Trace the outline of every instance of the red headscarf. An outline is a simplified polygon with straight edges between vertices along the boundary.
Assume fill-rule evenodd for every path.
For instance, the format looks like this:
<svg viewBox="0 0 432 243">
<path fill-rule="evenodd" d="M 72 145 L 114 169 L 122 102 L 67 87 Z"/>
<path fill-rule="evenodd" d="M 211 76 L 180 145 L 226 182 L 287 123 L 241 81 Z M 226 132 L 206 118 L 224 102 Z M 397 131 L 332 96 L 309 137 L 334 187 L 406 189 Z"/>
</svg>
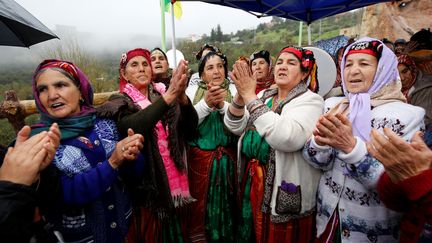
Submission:
<svg viewBox="0 0 432 243">
<path fill-rule="evenodd" d="M 126 53 L 123 53 L 120 60 L 120 67 L 119 71 L 120 81 L 119 83 L 120 87 L 120 92 L 123 92 L 124 88 L 124 87 L 128 82 L 129 81 L 125 80 L 121 74 L 121 69 L 125 69 L 128 62 L 134 57 L 139 56 L 143 56 L 147 61 L 151 68 L 151 56 L 150 52 L 146 49 L 138 48 L 135 49 L 131 50 Z"/>
<path fill-rule="evenodd" d="M 352 54 L 361 53 L 367 54 L 371 55 L 375 57 L 379 60 L 381 55 L 382 49 L 382 45 L 380 42 L 376 41 L 371 41 L 367 42 L 359 42 L 351 46 L 350 47 L 345 57 Z"/>
<path fill-rule="evenodd" d="M 281 54 L 286 52 L 292 54 L 298 58 L 300 62 L 301 70 L 307 72 L 308 76 L 312 77 L 311 78 L 310 82 L 309 87 L 310 90 L 316 93 L 319 91 L 319 85 L 317 77 L 317 67 L 313 52 L 310 50 L 301 48 L 301 47 L 288 46 L 288 47 L 283 48 L 279 53 L 277 57 L 277 60 Z"/>
<path fill-rule="evenodd" d="M 415 82 L 418 74 L 418 70 L 414 62 L 410 56 L 403 54 L 397 56 L 398 62 L 398 64 L 403 64 L 407 66 L 410 70 L 412 75 L 412 79 L 410 83 L 404 84 L 402 86 L 402 92 L 407 99 L 408 99 L 408 92 Z"/>
</svg>

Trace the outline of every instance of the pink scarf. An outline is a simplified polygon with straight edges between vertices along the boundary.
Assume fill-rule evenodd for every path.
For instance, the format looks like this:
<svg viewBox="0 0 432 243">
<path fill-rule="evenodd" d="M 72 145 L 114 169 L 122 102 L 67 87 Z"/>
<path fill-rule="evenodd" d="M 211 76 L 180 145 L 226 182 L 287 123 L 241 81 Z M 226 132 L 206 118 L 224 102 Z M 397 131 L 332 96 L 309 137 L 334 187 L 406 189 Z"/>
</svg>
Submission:
<svg viewBox="0 0 432 243">
<path fill-rule="evenodd" d="M 186 171 L 179 171 L 176 167 L 169 150 L 168 145 L 168 127 L 164 128 L 162 122 L 158 121 L 156 125 L 156 130 L 158 138 L 158 146 L 160 154 L 162 158 L 167 175 L 171 194 L 175 208 L 180 207 L 194 201 L 190 194 L 189 189 L 188 180 Z M 123 92 L 127 94 L 134 102 L 139 105 L 141 109 L 144 109 L 151 104 L 148 98 L 144 95 L 132 85 L 128 82 L 123 88 Z M 166 89 L 165 85 L 161 83 L 152 83 L 153 88 L 161 94 L 165 93 Z"/>
</svg>

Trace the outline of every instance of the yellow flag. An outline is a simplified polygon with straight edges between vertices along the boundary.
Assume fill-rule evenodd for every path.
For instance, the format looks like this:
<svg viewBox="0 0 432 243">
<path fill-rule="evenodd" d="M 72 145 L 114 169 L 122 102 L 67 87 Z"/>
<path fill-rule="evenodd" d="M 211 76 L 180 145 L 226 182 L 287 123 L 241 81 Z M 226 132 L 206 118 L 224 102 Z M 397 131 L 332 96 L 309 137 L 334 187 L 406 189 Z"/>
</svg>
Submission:
<svg viewBox="0 0 432 243">
<path fill-rule="evenodd" d="M 182 7 L 180 1 L 178 1 L 178 0 L 174 2 L 173 6 L 174 12 L 174 16 L 179 20 L 181 19 L 182 15 Z"/>
</svg>

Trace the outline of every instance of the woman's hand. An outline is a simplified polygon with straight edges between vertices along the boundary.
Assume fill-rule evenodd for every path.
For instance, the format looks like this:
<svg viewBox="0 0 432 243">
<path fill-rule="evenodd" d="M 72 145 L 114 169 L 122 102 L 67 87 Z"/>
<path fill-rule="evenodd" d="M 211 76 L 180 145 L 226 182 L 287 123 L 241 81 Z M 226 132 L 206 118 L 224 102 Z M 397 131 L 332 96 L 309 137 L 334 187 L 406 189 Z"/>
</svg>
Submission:
<svg viewBox="0 0 432 243">
<path fill-rule="evenodd" d="M 140 134 L 134 134 L 133 130 L 129 128 L 128 131 L 128 137 L 121 140 L 117 142 L 116 147 L 114 151 L 108 161 L 113 168 L 118 169 L 122 165 L 125 160 L 135 160 L 137 157 L 140 151 L 143 147 L 144 137 Z"/>
<path fill-rule="evenodd" d="M 335 115 L 327 113 L 321 116 L 318 121 L 315 131 L 313 133 L 315 141 L 318 145 L 322 146 L 327 145 L 340 150 L 346 153 L 350 153 L 354 148 L 356 144 L 356 140 L 352 132 L 352 125 L 346 116 L 339 113 Z"/>
<path fill-rule="evenodd" d="M 166 93 L 162 96 L 167 104 L 172 104 L 177 98 L 179 102 L 181 104 L 186 104 L 188 103 L 188 99 L 185 93 L 185 91 L 187 87 L 187 79 L 188 62 L 184 60 L 181 60 L 177 68 L 173 70 L 172 79 L 171 77 L 170 85 Z"/>
<path fill-rule="evenodd" d="M 214 83 L 209 83 L 207 86 L 207 90 L 205 93 L 204 99 L 207 105 L 211 108 L 215 108 L 219 109 L 223 108 L 224 104 L 224 101 L 227 94 L 226 90 L 220 87 L 220 85 L 214 85 Z"/>
<path fill-rule="evenodd" d="M 388 175 L 393 183 L 397 183 L 408 178 L 416 175 L 432 167 L 432 152 L 423 141 L 421 137 L 421 133 L 417 132 L 412 138 L 411 143 L 407 143 L 390 129 L 384 127 L 384 136 L 375 130 L 372 130 L 371 135 L 371 139 L 367 144 L 367 148 L 369 153 L 383 164 Z"/>
<path fill-rule="evenodd" d="M 57 123 L 53 123 L 50 128 L 48 132 L 49 141 L 48 142 L 44 147 L 45 148 L 47 152 L 47 157 L 46 155 L 45 159 L 41 165 L 41 170 L 46 168 L 52 161 L 55 157 L 56 151 L 60 143 L 61 135 L 59 127 Z"/>
<path fill-rule="evenodd" d="M 30 132 L 31 130 L 29 126 L 24 126 L 17 135 L 15 146 L 9 148 L 5 156 L 3 164 L 0 170 L 0 180 L 4 180 L 25 185 L 30 185 L 36 181 L 39 176 L 39 173 L 49 165 L 53 159 L 60 142 L 60 132 L 57 124 L 54 123 L 48 132 L 44 131 L 29 138 Z"/>
<path fill-rule="evenodd" d="M 233 71 L 234 72 L 230 73 L 230 77 L 234 82 L 238 93 L 242 98 L 246 105 L 247 104 L 251 101 L 257 98 L 256 93 L 255 95 L 256 85 L 256 78 L 254 78 L 249 67 L 245 62 L 241 61 L 236 61 L 236 62 L 233 66 Z"/>
</svg>

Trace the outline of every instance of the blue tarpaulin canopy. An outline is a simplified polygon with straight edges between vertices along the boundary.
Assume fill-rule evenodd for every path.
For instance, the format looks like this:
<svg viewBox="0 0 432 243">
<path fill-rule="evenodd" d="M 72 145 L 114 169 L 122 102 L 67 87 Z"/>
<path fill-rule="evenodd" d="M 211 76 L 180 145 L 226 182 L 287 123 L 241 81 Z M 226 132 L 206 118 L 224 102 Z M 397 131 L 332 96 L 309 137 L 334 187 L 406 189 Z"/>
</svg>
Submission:
<svg viewBox="0 0 432 243">
<path fill-rule="evenodd" d="M 244 10 L 258 17 L 275 16 L 299 21 L 303 21 L 309 24 L 316 20 L 344 12 L 359 8 L 378 3 L 392 1 L 390 0 L 356 0 L 352 1 L 344 0 L 199 0 L 203 2 L 220 5 Z M 183 2 L 190 1 L 198 1 L 196 0 L 182 0 Z"/>
</svg>

